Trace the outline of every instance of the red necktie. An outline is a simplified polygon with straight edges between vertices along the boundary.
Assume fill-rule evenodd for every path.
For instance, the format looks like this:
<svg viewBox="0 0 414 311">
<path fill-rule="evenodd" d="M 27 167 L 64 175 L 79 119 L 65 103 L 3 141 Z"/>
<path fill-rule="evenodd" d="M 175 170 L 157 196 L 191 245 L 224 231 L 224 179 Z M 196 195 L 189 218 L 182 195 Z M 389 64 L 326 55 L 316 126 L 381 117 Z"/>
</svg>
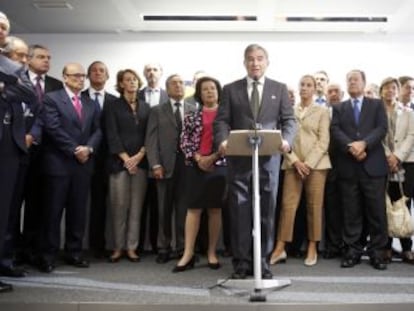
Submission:
<svg viewBox="0 0 414 311">
<path fill-rule="evenodd" d="M 82 106 L 78 96 L 76 94 L 73 98 L 73 105 L 78 116 L 80 121 L 82 121 Z"/>
</svg>

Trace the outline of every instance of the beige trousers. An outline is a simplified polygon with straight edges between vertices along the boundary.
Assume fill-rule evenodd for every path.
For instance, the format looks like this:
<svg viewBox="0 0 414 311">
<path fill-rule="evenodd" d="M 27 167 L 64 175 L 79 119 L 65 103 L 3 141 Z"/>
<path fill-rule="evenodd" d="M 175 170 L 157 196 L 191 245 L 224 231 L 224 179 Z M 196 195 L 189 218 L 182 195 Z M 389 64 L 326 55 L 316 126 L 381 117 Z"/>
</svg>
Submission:
<svg viewBox="0 0 414 311">
<path fill-rule="evenodd" d="M 277 240 L 288 242 L 292 242 L 295 218 L 297 209 L 300 202 L 303 187 L 305 188 L 306 202 L 306 208 L 308 235 L 308 240 L 313 241 L 320 241 L 322 233 L 322 210 L 324 195 L 325 182 L 327 174 L 327 170 L 315 170 L 311 171 L 310 175 L 304 180 L 298 175 L 294 169 L 289 169 L 285 171 L 283 189 L 282 206 L 279 223 Z"/>
</svg>

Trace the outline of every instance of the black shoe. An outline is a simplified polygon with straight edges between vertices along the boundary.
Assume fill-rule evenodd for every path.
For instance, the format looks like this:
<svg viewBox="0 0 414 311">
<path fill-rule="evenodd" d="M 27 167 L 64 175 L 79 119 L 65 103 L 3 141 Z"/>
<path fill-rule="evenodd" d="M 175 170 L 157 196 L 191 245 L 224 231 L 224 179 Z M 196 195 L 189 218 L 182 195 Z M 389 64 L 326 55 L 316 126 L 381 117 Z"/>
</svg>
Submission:
<svg viewBox="0 0 414 311">
<path fill-rule="evenodd" d="M 360 258 L 354 257 L 346 257 L 342 259 L 341 263 L 341 267 L 344 268 L 349 268 L 353 267 L 358 264 L 360 263 Z"/>
<path fill-rule="evenodd" d="M 81 257 L 68 257 L 65 259 L 65 263 L 72 266 L 79 268 L 88 268 L 89 266 L 89 261 Z"/>
<path fill-rule="evenodd" d="M 221 266 L 220 262 L 212 263 L 208 262 L 208 267 L 213 270 L 217 270 L 217 269 L 221 268 Z"/>
<path fill-rule="evenodd" d="M 248 275 L 248 271 L 245 269 L 239 269 L 241 268 L 237 269 L 232 273 L 231 278 L 234 279 L 246 279 L 247 275 Z"/>
<path fill-rule="evenodd" d="M 15 277 L 17 278 L 26 276 L 27 272 L 25 270 L 18 268 L 14 266 L 1 266 L 0 269 L 0 275 L 10 277 Z"/>
<path fill-rule="evenodd" d="M 195 260 L 196 262 L 196 257 L 194 256 L 184 265 L 179 266 L 177 265 L 173 268 L 172 272 L 175 273 L 181 272 L 192 269 L 194 268 Z"/>
<path fill-rule="evenodd" d="M 378 270 L 386 270 L 387 268 L 387 264 L 385 263 L 380 259 L 376 257 L 370 259 L 370 263 L 372 266 L 374 268 Z"/>
<path fill-rule="evenodd" d="M 162 264 L 167 263 L 170 259 L 170 254 L 168 253 L 159 253 L 156 259 L 156 262 L 160 264 Z"/>
<path fill-rule="evenodd" d="M 273 279 L 273 275 L 271 271 L 268 269 L 264 269 L 262 273 L 262 279 Z"/>
<path fill-rule="evenodd" d="M 50 261 L 45 260 L 41 260 L 41 261 L 38 266 L 40 271 L 46 273 L 51 273 L 55 268 L 54 264 Z"/>
<path fill-rule="evenodd" d="M 2 293 L 9 292 L 13 290 L 13 286 L 10 284 L 5 283 L 0 281 L 0 293 Z"/>
<path fill-rule="evenodd" d="M 341 257 L 341 255 L 342 255 L 340 251 L 336 250 L 335 250 L 328 249 L 324 251 L 322 256 L 323 256 L 324 259 L 332 259 Z"/>
</svg>

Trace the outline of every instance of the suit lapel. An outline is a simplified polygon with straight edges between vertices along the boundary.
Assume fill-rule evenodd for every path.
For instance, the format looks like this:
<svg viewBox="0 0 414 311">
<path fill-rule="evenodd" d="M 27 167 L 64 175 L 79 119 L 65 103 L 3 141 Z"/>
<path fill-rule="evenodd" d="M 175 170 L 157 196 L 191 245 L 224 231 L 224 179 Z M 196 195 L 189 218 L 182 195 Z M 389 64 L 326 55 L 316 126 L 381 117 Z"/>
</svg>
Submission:
<svg viewBox="0 0 414 311">
<path fill-rule="evenodd" d="M 250 113 L 250 117 L 253 118 L 253 113 L 249 100 L 249 96 L 247 90 L 247 81 L 248 80 L 244 79 L 240 81 L 241 86 L 237 88 L 237 91 L 239 99 L 240 105 L 240 109 L 245 109 L 241 107 L 243 107 L 244 106 L 247 111 Z"/>
<path fill-rule="evenodd" d="M 350 99 L 346 101 L 345 104 L 344 110 L 348 120 L 351 120 L 351 124 L 356 128 L 358 127 L 355 121 L 352 104 Z M 361 118 L 362 112 L 361 110 L 360 119 L 360 124 L 361 122 Z"/>
<path fill-rule="evenodd" d="M 65 90 L 62 90 L 62 98 L 63 108 L 67 115 L 70 116 L 71 119 L 74 119 L 75 123 L 81 128 L 82 126 L 81 121 L 80 121 L 78 116 L 73 105 L 72 99 L 69 97 Z"/>
<path fill-rule="evenodd" d="M 92 101 L 89 96 L 83 96 L 81 97 L 82 107 L 82 121 L 81 123 L 83 131 L 86 127 L 89 121 L 90 120 L 91 120 L 95 110 L 95 101 Z"/>
<path fill-rule="evenodd" d="M 170 121 L 177 127 L 176 121 L 174 115 L 171 105 L 169 101 L 168 101 L 163 104 L 162 105 L 161 109 L 163 114 L 165 114 Z"/>
</svg>

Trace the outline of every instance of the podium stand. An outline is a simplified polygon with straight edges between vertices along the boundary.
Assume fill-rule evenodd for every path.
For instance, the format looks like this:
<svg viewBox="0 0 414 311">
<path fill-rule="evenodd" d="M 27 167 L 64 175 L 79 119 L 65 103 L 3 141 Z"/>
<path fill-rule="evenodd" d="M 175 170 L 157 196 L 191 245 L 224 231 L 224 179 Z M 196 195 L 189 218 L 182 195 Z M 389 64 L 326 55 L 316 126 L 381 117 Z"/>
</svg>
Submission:
<svg viewBox="0 0 414 311">
<path fill-rule="evenodd" d="M 259 155 L 273 155 L 279 153 L 279 149 L 282 143 L 282 138 L 279 130 L 235 130 L 230 132 L 228 140 L 226 155 L 237 156 L 252 156 L 253 194 L 252 203 L 253 213 L 253 251 L 254 273 L 254 278 L 241 280 L 236 279 L 220 280 L 218 282 L 221 286 L 238 288 L 239 289 L 253 289 L 250 297 L 250 301 L 255 302 L 261 302 L 266 301 L 265 290 L 275 290 L 290 285 L 291 281 L 289 279 L 277 280 L 278 279 L 262 280 L 261 246 L 260 201 L 259 169 Z"/>
</svg>

